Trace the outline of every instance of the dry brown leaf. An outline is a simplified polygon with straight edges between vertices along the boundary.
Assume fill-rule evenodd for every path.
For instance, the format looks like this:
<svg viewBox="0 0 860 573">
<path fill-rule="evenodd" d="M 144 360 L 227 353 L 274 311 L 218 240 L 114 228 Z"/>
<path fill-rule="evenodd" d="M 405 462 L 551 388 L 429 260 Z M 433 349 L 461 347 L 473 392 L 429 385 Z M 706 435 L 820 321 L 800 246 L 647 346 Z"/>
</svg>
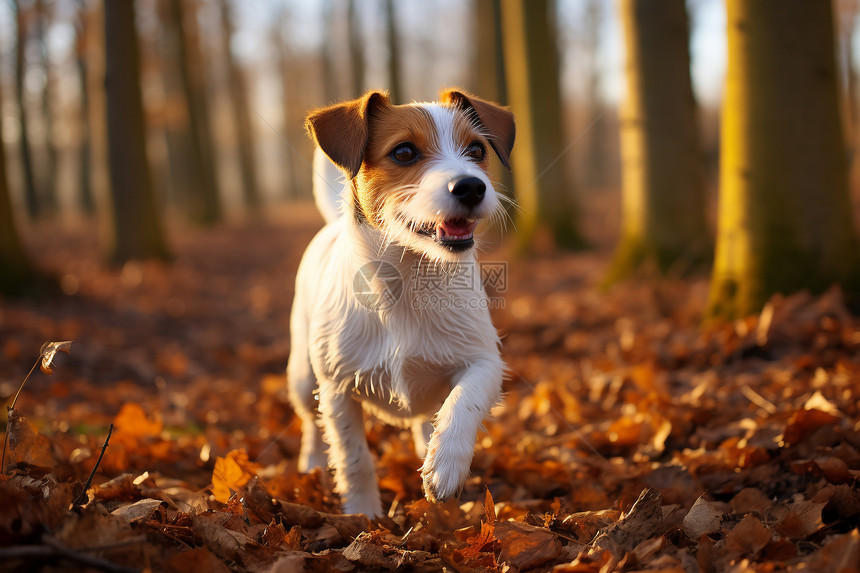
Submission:
<svg viewBox="0 0 860 573">
<path fill-rule="evenodd" d="M 813 555 L 809 561 L 809 570 L 814 571 L 846 573 L 855 573 L 860 570 L 860 533 L 857 528 L 846 534 L 835 536 L 820 550 Z"/>
<path fill-rule="evenodd" d="M 157 508 L 164 504 L 163 500 L 147 498 L 138 501 L 131 504 L 126 504 L 112 511 L 111 514 L 115 516 L 120 517 L 126 520 L 130 523 L 134 523 L 145 520 L 150 518 Z"/>
<path fill-rule="evenodd" d="M 536 567 L 553 560 L 560 554 L 562 546 L 557 536 L 545 529 L 514 521 L 501 521 L 495 523 L 495 536 L 500 546 L 500 561 L 521 570 L 525 570 Z"/>
<path fill-rule="evenodd" d="M 743 488 L 729 503 L 732 511 L 738 514 L 745 514 L 753 512 L 763 516 L 765 512 L 772 504 L 771 500 L 759 488 Z"/>
<path fill-rule="evenodd" d="M 22 463 L 46 469 L 52 469 L 57 462 L 53 444 L 47 437 L 40 435 L 19 410 L 15 409 L 10 411 L 7 429 L 10 450 L 14 463 Z"/>
<path fill-rule="evenodd" d="M 697 540 L 704 535 L 708 535 L 719 531 L 721 524 L 721 520 L 724 513 L 712 503 L 700 496 L 693 505 L 683 520 L 683 528 L 688 537 L 693 540 Z"/>
<path fill-rule="evenodd" d="M 727 533 L 725 541 L 725 547 L 730 556 L 734 557 L 741 556 L 745 556 L 754 557 L 769 543 L 772 537 L 772 531 L 767 527 L 755 516 L 748 514 Z"/>
<path fill-rule="evenodd" d="M 827 503 L 808 501 L 796 501 L 789 504 L 782 504 L 774 507 L 768 512 L 768 517 L 776 522 L 774 528 L 780 533 L 791 539 L 803 539 L 818 530 L 822 525 L 821 511 Z"/>
<path fill-rule="evenodd" d="M 41 363 L 40 368 L 43 373 L 50 375 L 53 373 L 53 361 L 57 352 L 62 352 L 70 355 L 70 347 L 73 341 L 63 341 L 61 342 L 49 342 L 44 344 L 40 351 Z"/>
</svg>

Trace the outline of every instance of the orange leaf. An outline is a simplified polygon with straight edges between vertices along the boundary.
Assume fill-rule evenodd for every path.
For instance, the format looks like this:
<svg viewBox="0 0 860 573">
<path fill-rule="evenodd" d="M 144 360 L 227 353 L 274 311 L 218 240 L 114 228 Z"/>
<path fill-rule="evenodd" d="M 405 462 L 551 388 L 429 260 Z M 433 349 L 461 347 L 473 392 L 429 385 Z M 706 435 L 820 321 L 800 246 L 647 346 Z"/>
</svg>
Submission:
<svg viewBox="0 0 860 573">
<path fill-rule="evenodd" d="M 114 425 L 116 429 L 116 434 L 120 441 L 127 440 L 136 440 L 142 438 L 158 436 L 161 433 L 163 426 L 162 422 L 158 419 L 153 420 L 148 417 L 141 406 L 135 403 L 126 403 L 121 408 L 114 421 Z"/>
<path fill-rule="evenodd" d="M 488 488 L 486 488 L 485 500 L 484 505 L 485 515 L 487 523 L 492 524 L 496 521 L 496 515 L 493 498 Z"/>
<path fill-rule="evenodd" d="M 222 503 L 227 503 L 233 492 L 244 487 L 257 471 L 257 466 L 249 461 L 247 453 L 244 449 L 230 451 L 225 457 L 217 457 L 212 477 L 213 491 L 216 500 Z"/>
</svg>

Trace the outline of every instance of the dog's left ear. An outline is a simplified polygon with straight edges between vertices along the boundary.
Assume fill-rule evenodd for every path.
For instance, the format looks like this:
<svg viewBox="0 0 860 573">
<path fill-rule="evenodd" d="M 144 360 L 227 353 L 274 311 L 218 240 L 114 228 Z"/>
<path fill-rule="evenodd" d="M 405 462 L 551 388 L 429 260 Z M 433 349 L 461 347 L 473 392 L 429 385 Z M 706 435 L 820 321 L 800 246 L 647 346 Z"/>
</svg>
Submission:
<svg viewBox="0 0 860 573">
<path fill-rule="evenodd" d="M 384 91 L 370 91 L 359 98 L 313 111 L 306 119 L 305 128 L 314 141 L 331 160 L 336 165 L 351 179 L 357 175 L 362 163 L 369 136 L 368 123 L 370 115 L 379 109 L 390 105 L 388 94 Z"/>
<path fill-rule="evenodd" d="M 508 108 L 492 102 L 487 101 L 457 89 L 442 90 L 440 97 L 441 103 L 465 110 L 475 118 L 488 135 L 488 141 L 506 169 L 511 170 L 510 157 L 515 138 L 515 127 L 514 116 Z"/>
</svg>

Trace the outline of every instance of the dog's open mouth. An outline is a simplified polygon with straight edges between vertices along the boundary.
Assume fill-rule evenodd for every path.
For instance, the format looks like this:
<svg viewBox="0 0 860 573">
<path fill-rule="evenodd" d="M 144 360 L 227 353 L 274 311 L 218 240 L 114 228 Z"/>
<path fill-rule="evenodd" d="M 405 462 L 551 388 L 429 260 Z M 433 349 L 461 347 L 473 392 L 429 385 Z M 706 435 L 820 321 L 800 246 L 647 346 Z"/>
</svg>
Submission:
<svg viewBox="0 0 860 573">
<path fill-rule="evenodd" d="M 417 225 L 413 228 L 416 233 L 433 239 L 439 244 L 447 248 L 452 251 L 460 251 L 465 250 L 473 246 L 474 242 L 474 232 L 478 222 L 475 218 L 457 218 L 455 219 L 450 219 L 439 222 L 431 222 Z"/>
</svg>

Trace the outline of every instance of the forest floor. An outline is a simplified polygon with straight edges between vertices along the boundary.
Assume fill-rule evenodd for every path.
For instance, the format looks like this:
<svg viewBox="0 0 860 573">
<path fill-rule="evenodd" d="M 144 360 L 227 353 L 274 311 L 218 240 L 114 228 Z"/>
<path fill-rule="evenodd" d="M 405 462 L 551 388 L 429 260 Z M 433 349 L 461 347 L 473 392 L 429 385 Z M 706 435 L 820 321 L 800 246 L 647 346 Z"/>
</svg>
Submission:
<svg viewBox="0 0 860 573">
<path fill-rule="evenodd" d="M 62 294 L 0 303 L 0 396 L 12 398 L 46 342 L 72 340 L 69 354 L 58 353 L 49 376 L 36 368 L 18 398 L 7 425 L 10 441 L 0 482 L 0 569 L 8 571 L 58 570 L 129 571 L 544 571 L 575 572 L 860 571 L 860 425 L 858 415 L 860 321 L 846 311 L 839 292 L 774 298 L 761 314 L 729 325 L 701 326 L 707 295 L 706 277 L 599 287 L 610 253 L 605 241 L 591 252 L 511 258 L 502 247 L 489 250 L 484 261 L 508 261 L 506 281 L 490 294 L 506 300 L 493 314 L 511 372 L 502 402 L 479 434 L 471 474 L 460 499 L 436 506 L 423 500 L 416 456 L 406 432 L 367 421 L 387 516 L 370 523 L 364 516 L 341 515 L 328 473 L 299 474 L 295 467 L 301 431 L 287 401 L 283 372 L 289 351 L 288 322 L 296 265 L 321 220 L 306 206 L 298 206 L 276 223 L 171 233 L 175 262 L 131 264 L 115 269 L 102 267 L 93 230 L 45 227 L 28 231 L 25 240 L 40 266 L 61 278 Z"/>
</svg>

